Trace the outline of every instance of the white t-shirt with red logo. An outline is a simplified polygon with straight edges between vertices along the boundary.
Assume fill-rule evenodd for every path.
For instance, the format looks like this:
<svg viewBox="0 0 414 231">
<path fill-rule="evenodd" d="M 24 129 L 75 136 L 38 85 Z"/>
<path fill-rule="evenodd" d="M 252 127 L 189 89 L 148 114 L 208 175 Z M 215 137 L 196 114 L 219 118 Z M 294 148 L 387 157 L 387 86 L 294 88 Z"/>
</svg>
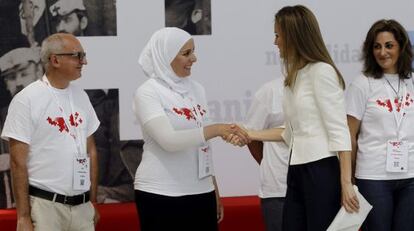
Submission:
<svg viewBox="0 0 414 231">
<path fill-rule="evenodd" d="M 414 177 L 414 131 L 413 127 L 414 121 L 414 95 L 413 82 L 412 78 L 400 82 L 400 90 L 398 90 L 398 75 L 386 75 L 380 79 L 368 78 L 362 75 L 356 78 L 348 87 L 346 100 L 347 106 L 347 114 L 352 116 L 361 121 L 358 139 L 358 146 L 355 177 L 359 179 L 380 180 L 402 179 Z M 397 139 L 397 133 L 399 129 L 400 140 L 408 143 L 408 172 L 397 173 L 386 171 L 386 163 L 387 141 Z M 403 108 L 401 108 L 401 101 L 395 99 L 395 90 L 398 94 L 403 97 Z M 396 118 L 400 119 L 402 115 L 401 128 L 397 128 Z M 393 113 L 397 110 L 396 117 Z"/>
<path fill-rule="evenodd" d="M 279 78 L 263 85 L 256 93 L 245 119 L 245 127 L 254 130 L 260 130 L 283 126 L 284 122 L 284 117 L 282 109 L 283 87 L 283 79 Z M 289 147 L 283 142 L 264 142 L 263 151 L 263 157 L 260 166 L 260 183 L 259 198 L 285 197 L 287 186 L 287 177 L 289 153 Z"/>
<path fill-rule="evenodd" d="M 2 138 L 7 140 L 10 138 L 29 144 L 29 152 L 27 164 L 29 180 L 29 184 L 41 189 L 69 196 L 85 192 L 73 189 L 73 167 L 74 157 L 79 153 L 77 145 L 82 153 L 86 155 L 86 139 L 96 131 L 100 123 L 87 95 L 83 90 L 71 84 L 65 89 L 48 88 L 46 84 L 39 79 L 25 88 L 14 97 L 9 107 L 8 114 L 1 136 Z M 73 135 L 81 142 L 76 145 Z M 59 110 L 59 106 L 63 107 L 64 114 Z M 70 101 L 72 99 L 73 111 Z"/>
<path fill-rule="evenodd" d="M 198 170 L 198 146 L 192 146 L 176 152 L 168 152 L 142 128 L 144 143 L 144 150 L 141 162 L 136 172 L 134 187 L 137 190 L 168 196 L 177 196 L 190 195 L 204 193 L 214 190 L 211 176 L 199 179 Z M 134 100 L 137 108 L 134 109 L 139 122 L 144 129 L 146 123 L 160 116 L 167 116 L 168 120 L 175 131 L 200 128 L 200 120 L 205 126 L 208 121 L 207 101 L 206 101 L 204 88 L 197 82 L 190 80 L 189 93 L 184 97 L 167 86 L 158 80 L 152 78 L 148 80 L 137 89 Z M 160 128 L 159 132 L 163 132 Z"/>
</svg>

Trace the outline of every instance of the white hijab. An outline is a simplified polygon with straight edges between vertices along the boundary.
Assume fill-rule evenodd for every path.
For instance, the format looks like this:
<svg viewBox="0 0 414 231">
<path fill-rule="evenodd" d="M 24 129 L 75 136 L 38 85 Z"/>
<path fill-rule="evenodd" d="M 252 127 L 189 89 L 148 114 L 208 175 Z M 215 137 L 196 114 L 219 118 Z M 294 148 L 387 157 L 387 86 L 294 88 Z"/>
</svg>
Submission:
<svg viewBox="0 0 414 231">
<path fill-rule="evenodd" d="M 138 62 L 141 66 L 145 74 L 150 78 L 158 79 L 165 83 L 173 90 L 181 94 L 186 94 L 189 90 L 189 81 L 188 77 L 182 78 L 177 76 L 170 65 L 180 50 L 186 42 L 192 38 L 190 34 L 181 29 L 173 27 L 167 27 L 159 30 L 154 33 L 144 48 L 140 55 Z"/>
</svg>

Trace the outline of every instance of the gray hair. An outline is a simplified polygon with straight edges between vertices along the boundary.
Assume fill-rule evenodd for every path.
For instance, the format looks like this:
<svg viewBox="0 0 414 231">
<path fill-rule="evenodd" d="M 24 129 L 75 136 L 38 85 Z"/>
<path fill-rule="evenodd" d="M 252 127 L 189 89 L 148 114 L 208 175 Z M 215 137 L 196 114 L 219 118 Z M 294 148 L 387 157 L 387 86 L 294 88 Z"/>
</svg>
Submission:
<svg viewBox="0 0 414 231">
<path fill-rule="evenodd" d="M 41 61 L 44 67 L 45 71 L 48 71 L 48 67 L 50 58 L 50 55 L 54 53 L 58 53 L 62 51 L 64 47 L 65 43 L 65 39 L 64 38 L 65 34 L 57 33 L 58 34 L 53 34 L 46 38 L 42 43 L 40 54 L 41 57 Z"/>
</svg>

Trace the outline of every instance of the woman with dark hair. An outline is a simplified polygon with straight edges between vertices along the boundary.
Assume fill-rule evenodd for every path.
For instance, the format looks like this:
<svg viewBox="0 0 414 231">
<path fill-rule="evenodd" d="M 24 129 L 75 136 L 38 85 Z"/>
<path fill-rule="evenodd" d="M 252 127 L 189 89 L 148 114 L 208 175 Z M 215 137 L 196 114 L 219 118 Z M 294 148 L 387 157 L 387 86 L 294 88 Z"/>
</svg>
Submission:
<svg viewBox="0 0 414 231">
<path fill-rule="evenodd" d="M 275 141 L 283 139 L 289 144 L 291 152 L 287 183 L 287 190 L 283 218 L 283 230 L 305 230 L 318 231 L 326 230 L 336 215 L 342 204 L 348 212 L 358 211 L 359 203 L 351 182 L 351 141 L 346 119 L 344 95 L 343 90 L 345 85 L 341 75 L 332 60 L 324 43 L 316 17 L 308 8 L 300 5 L 283 7 L 275 16 L 275 45 L 279 47 L 280 56 L 283 61 L 285 73 L 283 106 L 286 122 L 286 129 L 275 128 L 259 131 L 249 131 L 249 135 L 252 140 Z"/>
<path fill-rule="evenodd" d="M 396 20 L 379 20 L 373 24 L 367 34 L 362 51 L 362 59 L 364 63 L 363 74 L 355 79 L 350 85 L 347 95 L 347 106 L 348 122 L 351 134 L 353 163 L 355 171 L 356 182 L 362 195 L 372 204 L 373 208 L 362 227 L 362 230 L 386 231 L 393 230 L 403 231 L 414 230 L 414 145 L 414 130 L 411 126 L 414 122 L 414 103 L 413 98 L 414 90 L 411 65 L 413 58 L 412 48 L 406 30 Z"/>
</svg>

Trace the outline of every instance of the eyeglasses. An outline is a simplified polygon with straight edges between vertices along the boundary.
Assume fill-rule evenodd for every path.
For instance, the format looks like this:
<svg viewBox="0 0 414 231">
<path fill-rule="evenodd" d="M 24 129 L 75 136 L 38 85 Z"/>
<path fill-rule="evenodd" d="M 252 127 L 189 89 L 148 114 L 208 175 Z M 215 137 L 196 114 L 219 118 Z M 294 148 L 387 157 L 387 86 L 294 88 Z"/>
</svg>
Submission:
<svg viewBox="0 0 414 231">
<path fill-rule="evenodd" d="M 71 53 L 58 53 L 54 55 L 56 55 L 69 56 L 78 58 L 80 62 L 81 61 L 84 60 L 86 57 L 86 53 L 84 52 L 75 52 Z"/>
</svg>

